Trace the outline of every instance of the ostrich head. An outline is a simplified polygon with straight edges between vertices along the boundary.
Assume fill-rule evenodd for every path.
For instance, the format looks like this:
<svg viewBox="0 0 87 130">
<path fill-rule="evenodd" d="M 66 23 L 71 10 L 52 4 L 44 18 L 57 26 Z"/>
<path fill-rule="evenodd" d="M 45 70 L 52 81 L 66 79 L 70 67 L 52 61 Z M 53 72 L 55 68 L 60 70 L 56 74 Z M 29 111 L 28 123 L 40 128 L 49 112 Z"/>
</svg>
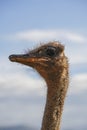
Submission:
<svg viewBox="0 0 87 130">
<path fill-rule="evenodd" d="M 58 42 L 50 42 L 48 43 L 43 45 L 35 49 L 30 51 L 25 54 L 21 55 L 23 54 L 19 55 L 10 55 L 9 58 L 12 62 L 17 62 L 31 67 L 37 70 L 40 74 L 46 81 L 52 79 L 50 80 L 54 79 L 57 75 L 57 79 L 60 72 L 61 74 L 62 69 L 65 69 L 63 68 L 68 66 L 66 66 L 67 64 L 67 59 L 65 55 L 64 54 L 64 46 L 62 45 Z"/>
</svg>

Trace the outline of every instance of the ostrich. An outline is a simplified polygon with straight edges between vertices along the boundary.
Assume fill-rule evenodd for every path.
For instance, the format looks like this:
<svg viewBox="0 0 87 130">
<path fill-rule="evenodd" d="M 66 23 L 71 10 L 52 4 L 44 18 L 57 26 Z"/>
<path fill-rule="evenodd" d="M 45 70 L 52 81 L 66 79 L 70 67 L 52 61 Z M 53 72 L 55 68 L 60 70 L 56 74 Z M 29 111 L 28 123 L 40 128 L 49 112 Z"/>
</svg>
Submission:
<svg viewBox="0 0 87 130">
<path fill-rule="evenodd" d="M 60 125 L 61 117 L 63 109 L 64 103 L 65 98 L 68 86 L 68 79 L 69 81 L 68 74 L 68 60 L 64 53 L 64 47 L 61 43 L 54 41 L 56 42 L 50 42 L 46 44 L 42 45 L 39 47 L 26 53 L 27 54 L 15 55 L 10 55 L 9 57 L 10 61 L 15 62 L 17 62 L 31 67 L 37 70 L 38 73 L 45 79 L 47 86 L 47 96 L 45 108 L 44 115 L 43 117 L 41 130 L 60 130 Z"/>
</svg>

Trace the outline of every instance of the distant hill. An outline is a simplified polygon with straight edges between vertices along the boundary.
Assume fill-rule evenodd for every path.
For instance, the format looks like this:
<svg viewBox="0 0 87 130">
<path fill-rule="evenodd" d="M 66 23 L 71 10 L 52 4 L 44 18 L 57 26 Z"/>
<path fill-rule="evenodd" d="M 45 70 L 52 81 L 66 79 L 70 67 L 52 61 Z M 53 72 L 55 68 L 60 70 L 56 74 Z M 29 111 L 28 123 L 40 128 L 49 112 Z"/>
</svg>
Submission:
<svg viewBox="0 0 87 130">
<path fill-rule="evenodd" d="M 29 127 L 21 126 L 11 126 L 9 127 L 0 127 L 0 130 L 37 130 L 37 129 Z"/>
<path fill-rule="evenodd" d="M 29 127 L 18 125 L 20 126 L 14 126 L 4 127 L 0 127 L 0 130 L 40 130 L 37 128 Z M 85 126 L 81 127 L 83 128 L 78 127 L 74 128 L 63 128 L 60 130 L 79 130 L 77 129 L 82 130 L 87 130 L 87 127 Z"/>
</svg>

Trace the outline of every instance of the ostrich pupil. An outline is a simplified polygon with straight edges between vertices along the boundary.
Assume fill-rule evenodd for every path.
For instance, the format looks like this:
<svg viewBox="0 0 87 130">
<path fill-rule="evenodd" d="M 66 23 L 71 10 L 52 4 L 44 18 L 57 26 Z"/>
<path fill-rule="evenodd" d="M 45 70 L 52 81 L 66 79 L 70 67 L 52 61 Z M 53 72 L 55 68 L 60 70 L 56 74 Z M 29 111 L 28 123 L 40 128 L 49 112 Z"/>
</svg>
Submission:
<svg viewBox="0 0 87 130">
<path fill-rule="evenodd" d="M 54 56 L 55 54 L 55 49 L 53 48 L 48 48 L 46 51 L 46 55 L 49 56 Z"/>
</svg>

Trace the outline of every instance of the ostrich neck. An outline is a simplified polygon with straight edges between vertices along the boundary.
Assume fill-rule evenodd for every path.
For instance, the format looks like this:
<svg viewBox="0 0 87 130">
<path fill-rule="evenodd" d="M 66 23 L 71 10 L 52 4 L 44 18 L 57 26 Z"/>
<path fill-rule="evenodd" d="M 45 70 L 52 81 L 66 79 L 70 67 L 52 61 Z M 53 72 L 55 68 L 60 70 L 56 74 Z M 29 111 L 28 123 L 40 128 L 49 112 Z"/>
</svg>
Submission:
<svg viewBox="0 0 87 130">
<path fill-rule="evenodd" d="M 47 87 L 48 85 L 47 90 L 47 98 L 46 103 L 45 110 L 43 118 L 42 126 L 41 130 L 60 130 L 60 124 L 62 112 L 64 103 L 64 100 L 66 95 L 68 84 L 68 73 L 66 70 L 64 75 L 64 72 L 62 76 L 62 73 L 61 76 L 56 78 L 52 81 L 51 79 L 50 83 L 48 80 Z"/>
</svg>

